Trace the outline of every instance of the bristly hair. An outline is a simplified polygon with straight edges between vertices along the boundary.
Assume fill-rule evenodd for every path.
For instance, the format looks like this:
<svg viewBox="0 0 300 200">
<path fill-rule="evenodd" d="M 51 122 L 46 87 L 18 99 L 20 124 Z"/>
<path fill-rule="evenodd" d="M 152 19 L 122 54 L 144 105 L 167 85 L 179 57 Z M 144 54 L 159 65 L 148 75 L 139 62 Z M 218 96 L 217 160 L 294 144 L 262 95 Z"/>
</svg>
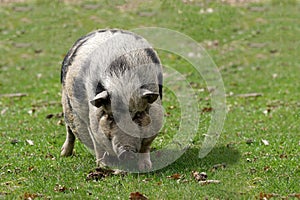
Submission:
<svg viewBox="0 0 300 200">
<path fill-rule="evenodd" d="M 140 74 L 140 78 L 150 76 L 151 72 L 152 74 L 156 74 L 155 81 L 156 79 L 157 83 L 159 90 L 160 97 L 162 100 L 162 75 L 160 61 L 154 50 L 151 48 L 146 48 L 144 49 L 136 50 L 128 53 L 119 57 L 112 62 L 106 70 L 106 74 L 107 72 L 111 77 L 116 76 L 116 78 L 119 78 L 124 75 L 124 73 L 131 70 L 132 71 L 138 72 Z M 130 79 L 127 81 L 131 81 Z"/>
<path fill-rule="evenodd" d="M 64 84 L 66 76 L 68 69 L 68 67 L 72 64 L 74 57 L 75 57 L 78 50 L 85 42 L 94 36 L 96 32 L 93 32 L 80 38 L 76 41 L 70 50 L 69 50 L 62 63 L 61 74 L 61 83 Z"/>
<path fill-rule="evenodd" d="M 156 54 L 153 49 L 149 48 L 144 48 L 146 49 L 141 49 L 132 51 L 127 53 L 126 54 L 119 57 L 112 62 L 109 66 L 106 71 L 108 73 L 112 76 L 117 76 L 117 77 L 123 74 L 126 70 L 131 70 L 129 69 L 153 63 L 156 64 L 160 64 L 160 62 L 157 55 Z"/>
</svg>

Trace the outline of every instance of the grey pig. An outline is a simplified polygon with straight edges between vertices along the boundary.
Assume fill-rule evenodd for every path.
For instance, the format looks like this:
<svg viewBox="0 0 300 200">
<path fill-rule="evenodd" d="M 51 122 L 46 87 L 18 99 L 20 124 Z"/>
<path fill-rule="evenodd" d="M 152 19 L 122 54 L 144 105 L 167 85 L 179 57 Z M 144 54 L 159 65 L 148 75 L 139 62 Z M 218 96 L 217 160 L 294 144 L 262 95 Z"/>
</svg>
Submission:
<svg viewBox="0 0 300 200">
<path fill-rule="evenodd" d="M 114 29 L 100 30 L 92 32 L 78 40 L 69 51 L 62 64 L 61 76 L 62 88 L 62 103 L 67 132 L 66 139 L 62 147 L 61 156 L 72 156 L 76 136 L 81 142 L 95 153 L 97 165 L 101 167 L 111 166 L 116 164 L 134 162 L 139 171 L 146 171 L 152 169 L 152 164 L 150 158 L 150 146 L 162 126 L 163 118 L 163 110 L 161 105 L 162 93 L 162 69 L 160 61 L 156 53 L 147 41 L 143 38 L 133 33 L 127 31 Z"/>
</svg>

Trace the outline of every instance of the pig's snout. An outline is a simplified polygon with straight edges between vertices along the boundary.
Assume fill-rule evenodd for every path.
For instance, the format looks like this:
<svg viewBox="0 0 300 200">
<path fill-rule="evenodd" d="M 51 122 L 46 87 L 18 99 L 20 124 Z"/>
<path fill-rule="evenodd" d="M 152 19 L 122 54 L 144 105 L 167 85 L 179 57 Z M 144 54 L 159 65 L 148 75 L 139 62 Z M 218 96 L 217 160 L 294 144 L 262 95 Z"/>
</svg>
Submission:
<svg viewBox="0 0 300 200">
<path fill-rule="evenodd" d="M 129 160 L 133 160 L 137 158 L 137 154 L 136 156 L 137 150 L 135 149 L 133 149 L 129 147 L 124 146 L 126 147 L 123 147 L 118 156 L 119 160 L 124 161 Z"/>
</svg>

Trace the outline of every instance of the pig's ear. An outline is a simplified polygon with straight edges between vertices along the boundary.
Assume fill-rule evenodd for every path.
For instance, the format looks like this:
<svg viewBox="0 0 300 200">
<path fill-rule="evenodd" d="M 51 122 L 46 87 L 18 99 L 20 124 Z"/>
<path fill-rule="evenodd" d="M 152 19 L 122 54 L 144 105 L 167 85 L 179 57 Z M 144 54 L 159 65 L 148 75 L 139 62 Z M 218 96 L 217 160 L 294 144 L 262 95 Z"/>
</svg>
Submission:
<svg viewBox="0 0 300 200">
<path fill-rule="evenodd" d="M 104 91 L 100 93 L 95 96 L 93 100 L 90 101 L 90 103 L 98 108 L 109 103 L 110 102 L 109 95 L 107 91 Z"/>
<path fill-rule="evenodd" d="M 159 94 L 160 93 L 153 92 L 149 90 L 144 90 L 146 89 L 142 90 L 142 94 L 141 98 L 147 100 L 148 103 L 151 104 L 158 98 Z"/>
</svg>

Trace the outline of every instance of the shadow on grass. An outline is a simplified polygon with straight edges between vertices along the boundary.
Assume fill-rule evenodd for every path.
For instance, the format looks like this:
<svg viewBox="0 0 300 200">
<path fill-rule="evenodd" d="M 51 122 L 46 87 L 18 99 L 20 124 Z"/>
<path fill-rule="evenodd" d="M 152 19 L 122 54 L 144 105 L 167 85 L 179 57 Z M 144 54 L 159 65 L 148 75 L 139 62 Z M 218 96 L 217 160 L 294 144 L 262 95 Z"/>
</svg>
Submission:
<svg viewBox="0 0 300 200">
<path fill-rule="evenodd" d="M 227 166 L 232 165 L 237 162 L 240 158 L 240 153 L 237 149 L 231 148 L 224 146 L 216 146 L 207 156 L 203 158 L 199 158 L 199 150 L 201 149 L 193 147 L 187 150 L 179 159 L 167 166 L 161 169 L 156 171 L 155 173 L 158 173 L 166 171 L 177 171 L 175 172 L 182 171 L 205 170 L 211 170 L 215 165 L 222 164 L 222 166 L 226 165 Z M 155 158 L 154 161 L 155 163 Z"/>
</svg>

